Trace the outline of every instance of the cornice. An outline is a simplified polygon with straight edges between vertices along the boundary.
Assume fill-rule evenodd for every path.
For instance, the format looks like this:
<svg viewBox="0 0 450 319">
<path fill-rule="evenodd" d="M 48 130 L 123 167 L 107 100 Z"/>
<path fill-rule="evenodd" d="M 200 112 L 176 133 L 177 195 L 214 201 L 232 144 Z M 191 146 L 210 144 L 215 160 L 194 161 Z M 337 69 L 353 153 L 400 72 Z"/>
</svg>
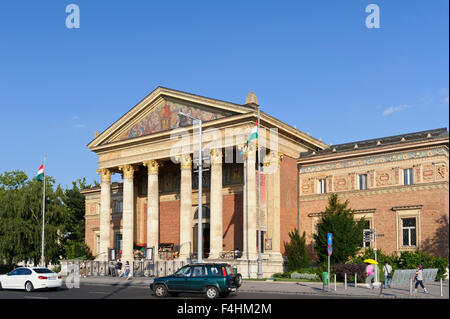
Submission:
<svg viewBox="0 0 450 319">
<path fill-rule="evenodd" d="M 412 150 L 398 150 L 389 152 L 367 153 L 358 158 L 347 159 L 337 158 L 327 161 L 323 161 L 311 164 L 301 164 L 299 170 L 300 174 L 317 173 L 326 171 L 352 168 L 373 165 L 377 165 L 415 159 L 430 158 L 438 156 L 444 156 L 448 157 L 448 150 L 445 146 L 427 145 L 428 147 Z M 428 152 L 435 152 L 431 154 Z"/>
<path fill-rule="evenodd" d="M 347 191 L 333 192 L 344 198 L 355 197 L 359 197 L 375 195 L 395 193 L 409 192 L 431 190 L 438 189 L 442 189 L 449 190 L 449 181 L 443 181 L 441 182 L 425 183 L 409 185 L 407 186 L 402 185 L 386 187 L 382 187 L 374 188 L 366 190 L 355 190 Z M 300 201 L 310 201 L 327 200 L 331 193 L 327 193 L 323 194 L 300 195 Z"/>
<path fill-rule="evenodd" d="M 446 143 L 448 144 L 448 138 L 441 138 L 427 141 L 410 142 L 403 144 L 399 144 L 369 148 L 361 150 L 358 149 L 340 153 L 331 153 L 304 158 L 300 157 L 297 161 L 297 163 L 303 166 L 309 165 L 316 164 L 323 162 L 335 161 L 352 158 L 356 158 L 366 156 L 372 156 L 378 154 L 403 151 L 410 149 L 419 148 L 425 147 L 428 148 L 438 145 L 443 147 L 447 152 L 448 157 L 448 147 Z"/>
</svg>

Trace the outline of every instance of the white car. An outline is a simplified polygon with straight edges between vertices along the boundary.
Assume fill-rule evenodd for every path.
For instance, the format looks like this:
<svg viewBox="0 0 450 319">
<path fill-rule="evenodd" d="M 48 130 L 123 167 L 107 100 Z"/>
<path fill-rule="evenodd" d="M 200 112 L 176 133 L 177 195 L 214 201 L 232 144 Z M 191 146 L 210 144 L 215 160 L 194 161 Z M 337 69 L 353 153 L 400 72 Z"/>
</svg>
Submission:
<svg viewBox="0 0 450 319">
<path fill-rule="evenodd" d="M 40 289 L 44 288 L 55 289 L 62 287 L 62 277 L 56 273 L 47 268 L 39 267 L 21 267 L 15 269 L 9 273 L 5 275 L 0 275 L 0 289 L 24 289 L 28 292 L 31 292 L 36 289 Z"/>
</svg>

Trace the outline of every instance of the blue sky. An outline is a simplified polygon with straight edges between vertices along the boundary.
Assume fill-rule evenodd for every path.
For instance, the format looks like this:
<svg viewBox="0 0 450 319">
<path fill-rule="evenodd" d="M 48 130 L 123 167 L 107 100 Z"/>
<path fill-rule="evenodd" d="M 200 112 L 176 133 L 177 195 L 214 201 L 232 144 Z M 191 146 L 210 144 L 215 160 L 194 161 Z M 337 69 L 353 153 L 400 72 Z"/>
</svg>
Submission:
<svg viewBox="0 0 450 319">
<path fill-rule="evenodd" d="M 93 139 L 95 129 L 100 133 L 157 87 L 162 86 L 237 103 L 244 103 L 248 92 L 254 91 L 262 108 L 265 112 L 326 142 L 335 144 L 449 126 L 449 9 L 447 0 L 419 1 L 332 0 L 300 1 L 137 1 L 95 1 L 81 0 L 25 1 L 17 0 L 0 3 L 0 104 L 2 145 L 0 160 L 0 172 L 19 169 L 33 177 L 47 152 L 47 173 L 64 187 L 77 178 L 86 177 L 89 182 L 100 179 L 96 173 L 97 156 L 85 146 Z M 65 25 L 67 14 L 65 9 L 72 2 L 80 7 L 80 29 L 68 29 Z M 380 7 L 380 29 L 368 29 L 365 24 L 367 5 L 372 3 Z"/>
</svg>

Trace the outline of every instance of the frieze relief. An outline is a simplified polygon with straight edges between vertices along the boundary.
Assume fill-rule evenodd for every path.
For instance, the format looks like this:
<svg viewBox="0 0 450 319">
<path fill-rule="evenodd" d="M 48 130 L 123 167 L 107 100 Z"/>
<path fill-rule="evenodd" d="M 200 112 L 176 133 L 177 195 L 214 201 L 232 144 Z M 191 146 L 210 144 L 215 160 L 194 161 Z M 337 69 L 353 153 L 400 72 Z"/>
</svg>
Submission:
<svg viewBox="0 0 450 319">
<path fill-rule="evenodd" d="M 432 157 L 443 155 L 447 155 L 447 152 L 442 148 L 437 148 L 435 149 L 412 152 L 408 152 L 390 155 L 368 157 L 363 159 L 343 161 L 332 163 L 323 164 L 303 167 L 299 170 L 303 174 L 308 173 L 321 172 L 329 170 L 345 168 L 351 168 L 361 166 L 365 166 L 375 164 L 382 164 L 392 162 L 423 158 Z"/>
</svg>

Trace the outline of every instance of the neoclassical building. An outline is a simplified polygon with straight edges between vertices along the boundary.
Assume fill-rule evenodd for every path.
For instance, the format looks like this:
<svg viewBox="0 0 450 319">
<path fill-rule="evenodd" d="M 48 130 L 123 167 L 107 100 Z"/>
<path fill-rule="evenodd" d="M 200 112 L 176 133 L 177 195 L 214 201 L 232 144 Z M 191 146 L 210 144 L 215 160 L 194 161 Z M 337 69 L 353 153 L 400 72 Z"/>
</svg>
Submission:
<svg viewBox="0 0 450 319">
<path fill-rule="evenodd" d="M 331 146 L 260 111 L 260 131 L 261 165 L 257 165 L 257 140 L 252 141 L 244 153 L 243 147 L 257 119 L 258 107 L 256 96 L 251 92 L 243 105 L 218 100 L 165 88 L 159 87 L 146 97 L 88 144 L 89 149 L 98 155 L 98 172 L 101 177 L 101 187 L 83 190 L 86 200 L 86 242 L 98 260 L 107 260 L 110 249 L 120 254 L 122 261 L 132 261 L 136 250 L 145 247 L 154 248 L 154 259 L 168 257 L 158 252 L 168 246 L 175 252 L 170 257 L 187 261 L 197 254 L 198 211 L 202 208 L 202 255 L 205 261 L 221 260 L 237 248 L 243 253 L 235 262 L 240 267 L 251 267 L 251 275 L 256 278 L 258 250 L 258 230 L 260 226 L 264 277 L 283 270 L 284 243 L 289 241 L 289 232 L 299 227 L 301 232 L 305 231 L 310 247 L 317 222 L 325 208 L 329 193 L 336 192 L 341 198 L 349 200 L 357 218 L 364 216 L 368 221 L 368 228 L 376 228 L 380 235 L 377 246 L 388 253 L 433 246 L 435 233 L 447 222 L 447 244 L 448 237 L 448 131 L 441 129 Z M 199 146 L 198 125 L 189 118 L 201 119 L 202 123 L 202 153 L 205 160 L 202 179 L 202 198 L 199 204 L 197 156 Z M 111 183 L 112 174 L 119 174 L 123 179 L 118 183 Z M 260 188 L 258 192 L 258 170 L 260 170 Z"/>
<path fill-rule="evenodd" d="M 258 230 L 261 223 L 261 246 L 265 274 L 282 271 L 284 247 L 284 241 L 288 241 L 288 234 L 297 224 L 298 219 L 297 160 L 300 153 L 325 149 L 327 145 L 261 111 L 260 119 L 261 167 L 256 164 L 257 155 L 256 140 L 252 141 L 244 154 L 242 149 L 257 119 L 257 100 L 254 94 L 249 95 L 244 106 L 165 88 L 158 87 L 118 120 L 88 144 L 89 149 L 98 154 L 98 172 L 101 176 L 101 188 L 83 190 L 86 200 L 86 242 L 98 260 L 108 259 L 108 250 L 112 249 L 121 254 L 122 261 L 133 260 L 133 252 L 140 247 L 151 247 L 156 252 L 163 246 L 171 245 L 177 253 L 175 257 L 186 261 L 197 252 L 198 210 L 202 206 L 203 254 L 206 261 L 221 259 L 224 255 L 238 248 L 242 253 L 243 266 L 250 259 L 253 268 L 252 273 L 256 276 L 256 261 L 258 254 Z M 202 147 L 204 156 L 209 164 L 203 172 L 202 193 L 202 204 L 198 198 L 198 174 L 196 169 L 198 146 L 198 126 L 180 112 L 202 121 Z M 258 209 L 257 169 L 261 170 L 260 213 Z M 111 184 L 111 174 L 121 174 L 123 183 Z M 162 257 L 155 252 L 154 258 Z"/>
</svg>

